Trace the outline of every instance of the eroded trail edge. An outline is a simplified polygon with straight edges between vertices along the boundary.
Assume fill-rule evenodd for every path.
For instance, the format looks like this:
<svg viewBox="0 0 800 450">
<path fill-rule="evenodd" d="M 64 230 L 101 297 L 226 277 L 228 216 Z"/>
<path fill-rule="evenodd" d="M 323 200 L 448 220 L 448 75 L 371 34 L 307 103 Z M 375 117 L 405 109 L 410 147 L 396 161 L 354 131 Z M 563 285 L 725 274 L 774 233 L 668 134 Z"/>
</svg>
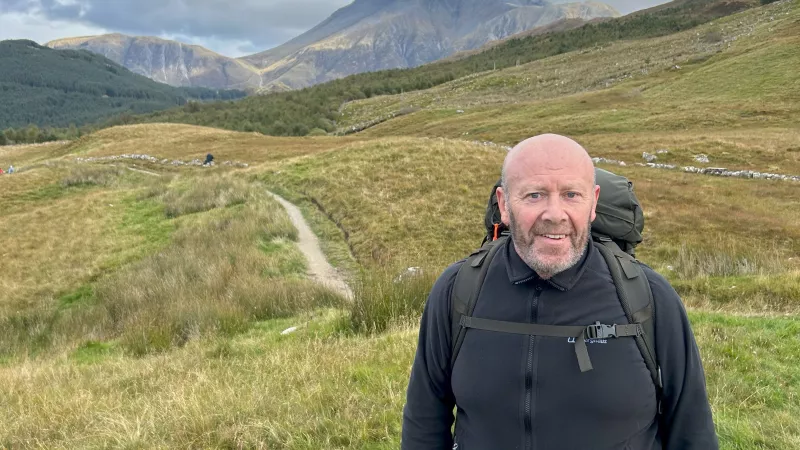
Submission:
<svg viewBox="0 0 800 450">
<path fill-rule="evenodd" d="M 353 292 L 338 272 L 329 264 L 320 247 L 318 239 L 308 225 L 298 207 L 274 193 L 266 191 L 282 205 L 287 212 L 293 224 L 298 231 L 298 247 L 304 255 L 307 261 L 310 276 L 317 281 L 325 286 L 349 299 L 353 299 Z"/>
</svg>

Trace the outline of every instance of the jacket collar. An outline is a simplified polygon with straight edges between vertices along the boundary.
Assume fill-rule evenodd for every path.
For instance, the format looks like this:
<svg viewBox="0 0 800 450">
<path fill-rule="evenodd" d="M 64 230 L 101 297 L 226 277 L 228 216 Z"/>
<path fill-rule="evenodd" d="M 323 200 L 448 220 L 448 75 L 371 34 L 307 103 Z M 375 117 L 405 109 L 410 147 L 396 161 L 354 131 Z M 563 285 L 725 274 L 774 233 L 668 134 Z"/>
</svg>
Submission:
<svg viewBox="0 0 800 450">
<path fill-rule="evenodd" d="M 518 284 L 533 280 L 542 280 L 540 276 L 523 261 L 517 252 L 510 237 L 506 243 L 504 255 L 509 279 L 511 283 Z M 587 265 L 590 258 L 590 253 L 596 251 L 590 241 L 587 245 L 580 260 L 572 267 L 563 272 L 557 274 L 546 281 L 556 288 L 563 291 L 570 290 L 577 282 L 581 277 Z"/>
</svg>

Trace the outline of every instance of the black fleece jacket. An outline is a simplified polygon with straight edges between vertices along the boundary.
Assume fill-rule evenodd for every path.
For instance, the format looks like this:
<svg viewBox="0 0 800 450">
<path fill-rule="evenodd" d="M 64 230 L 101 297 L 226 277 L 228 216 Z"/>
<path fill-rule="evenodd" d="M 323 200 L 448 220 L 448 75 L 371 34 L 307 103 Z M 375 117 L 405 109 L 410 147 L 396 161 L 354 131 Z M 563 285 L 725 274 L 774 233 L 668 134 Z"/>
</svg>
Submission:
<svg viewBox="0 0 800 450">
<path fill-rule="evenodd" d="M 594 370 L 580 373 L 572 342 L 565 338 L 518 335 L 472 329 L 468 330 L 456 361 L 451 371 L 451 292 L 460 262 L 446 269 L 432 288 L 422 317 L 418 345 L 410 379 L 403 417 L 402 450 L 450 449 L 469 450 L 718 450 L 718 444 L 706 391 L 704 373 L 695 340 L 679 296 L 662 276 L 644 266 L 655 301 L 656 352 L 663 376 L 662 414 L 658 415 L 655 386 L 633 337 L 593 341 L 587 344 Z M 544 281 L 520 259 L 510 239 L 493 260 L 474 312 L 475 317 L 505 321 L 554 325 L 627 324 L 606 262 L 592 244 L 575 267 Z M 454 407 L 458 406 L 454 437 L 451 433 Z"/>
</svg>

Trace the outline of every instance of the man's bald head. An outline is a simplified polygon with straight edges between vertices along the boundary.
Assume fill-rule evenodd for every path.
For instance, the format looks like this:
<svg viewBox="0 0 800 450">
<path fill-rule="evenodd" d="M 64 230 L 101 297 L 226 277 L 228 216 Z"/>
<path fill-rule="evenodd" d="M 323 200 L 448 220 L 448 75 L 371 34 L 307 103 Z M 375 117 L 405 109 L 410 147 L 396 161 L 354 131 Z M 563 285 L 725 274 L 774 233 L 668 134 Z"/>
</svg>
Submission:
<svg viewBox="0 0 800 450">
<path fill-rule="evenodd" d="M 594 165 L 587 151 L 579 144 L 570 138 L 555 134 L 543 134 L 526 139 L 515 146 L 506 156 L 502 169 L 502 185 L 505 192 L 509 192 L 510 186 L 514 178 L 518 178 L 520 170 L 515 169 L 528 168 L 539 166 L 549 170 L 562 168 L 591 178 L 593 185 L 595 181 Z"/>
</svg>

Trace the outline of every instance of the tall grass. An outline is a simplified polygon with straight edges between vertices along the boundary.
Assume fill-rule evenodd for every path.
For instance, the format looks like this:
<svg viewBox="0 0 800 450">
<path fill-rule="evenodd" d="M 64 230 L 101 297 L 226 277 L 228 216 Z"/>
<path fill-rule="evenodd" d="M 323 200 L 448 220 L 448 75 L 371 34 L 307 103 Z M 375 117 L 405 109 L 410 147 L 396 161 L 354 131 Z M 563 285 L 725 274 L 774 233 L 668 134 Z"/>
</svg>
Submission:
<svg viewBox="0 0 800 450">
<path fill-rule="evenodd" d="M 66 175 L 62 177 L 61 183 L 63 187 L 86 186 L 108 186 L 116 182 L 126 172 L 124 168 L 106 165 L 79 165 L 71 167 Z"/>
<path fill-rule="evenodd" d="M 59 302 L 59 297 L 72 291 L 164 245 L 174 229 L 174 223 L 164 217 L 162 204 L 157 200 L 137 201 L 137 181 L 155 178 L 126 170 L 124 176 L 114 176 L 114 167 L 100 168 L 100 178 L 93 176 L 89 178 L 103 184 L 75 184 L 87 181 L 81 168 L 70 169 L 71 164 L 64 163 L 36 169 L 0 180 L 0 299 L 0 319 L 8 312 L 24 310 L 39 306 L 50 307 Z"/>
<path fill-rule="evenodd" d="M 338 334 L 333 318 L 320 317 L 298 332 L 284 337 L 280 331 L 299 322 L 303 317 L 265 322 L 232 338 L 198 340 L 172 352 L 133 359 L 107 352 L 99 345 L 87 345 L 66 361 L 34 361 L 0 369 L 0 409 L 5 413 L 0 423 L 0 448 L 189 448 L 342 449 L 385 450 L 398 448 L 405 392 L 417 338 L 415 328 L 399 328 L 378 336 Z M 800 377 L 796 365 L 800 354 L 800 322 L 796 319 L 748 318 L 706 313 L 689 313 L 707 371 L 708 389 L 723 450 L 787 450 L 800 448 Z M 95 359 L 86 357 L 93 350 Z"/>
<path fill-rule="evenodd" d="M 281 206 L 267 196 L 259 186 L 240 181 L 211 178 L 195 183 L 178 182 L 178 194 L 168 187 L 161 199 L 174 211 L 196 211 L 200 206 L 211 209 L 204 214 L 184 217 L 169 246 L 98 281 L 53 309 L 45 307 L 22 311 L 2 319 L 4 332 L 0 336 L 0 355 L 13 355 L 74 347 L 81 342 L 116 340 L 129 354 L 140 355 L 183 345 L 190 340 L 209 334 L 229 334 L 242 331 L 254 321 L 291 315 L 304 311 L 341 304 L 341 298 L 305 278 L 305 259 L 293 244 L 298 234 Z"/>
<path fill-rule="evenodd" d="M 735 246 L 730 241 L 720 240 L 713 246 L 695 248 L 684 243 L 679 247 L 674 262 L 674 270 L 679 277 L 686 279 L 702 277 L 720 277 L 750 275 L 757 275 L 766 276 L 779 274 L 785 272 L 787 268 L 787 263 L 784 250 L 763 248 L 756 244 Z"/>
<path fill-rule="evenodd" d="M 337 333 L 338 314 L 321 314 L 297 332 L 283 337 L 280 331 L 306 320 L 307 316 L 262 322 L 246 332 L 232 337 L 202 339 L 170 352 L 138 358 L 125 358 L 96 344 L 86 346 L 62 362 L 34 361 L 11 367 L 0 366 L 0 409 L 5 413 L 0 421 L 0 448 L 46 448 L 50 449 L 111 448 L 327 449 L 390 450 L 399 447 L 400 417 L 416 335 L 412 329 L 402 329 L 400 333 L 378 337 Z"/>
<path fill-rule="evenodd" d="M 178 233 L 172 246 L 104 282 L 97 290 L 97 301 L 107 313 L 110 328 L 118 332 L 125 347 L 137 354 L 166 349 L 207 333 L 231 333 L 243 330 L 252 321 L 289 315 L 323 306 L 339 304 L 340 298 L 309 281 L 300 278 L 305 272 L 304 256 L 292 246 L 280 246 L 282 251 L 277 254 L 268 254 L 257 244 L 284 239 L 296 239 L 296 232 L 279 206 L 251 191 L 243 191 L 260 202 L 248 203 L 198 226 L 185 228 Z M 264 276 L 277 273 L 282 278 Z M 203 187 L 202 192 L 217 192 Z"/>
<path fill-rule="evenodd" d="M 171 218 L 194 213 L 206 211 L 216 208 L 224 208 L 232 205 L 243 204 L 249 199 L 253 199 L 254 189 L 246 181 L 232 178 L 212 177 L 204 177 L 199 180 L 193 180 L 189 183 L 184 183 L 169 190 L 165 194 L 163 199 L 165 204 L 167 216 Z"/>
<path fill-rule="evenodd" d="M 354 298 L 349 307 L 351 326 L 356 332 L 379 333 L 394 325 L 418 322 L 426 301 L 429 292 L 438 274 L 426 270 L 420 275 L 405 277 L 385 271 L 377 270 L 364 270 L 354 288 Z"/>
</svg>

